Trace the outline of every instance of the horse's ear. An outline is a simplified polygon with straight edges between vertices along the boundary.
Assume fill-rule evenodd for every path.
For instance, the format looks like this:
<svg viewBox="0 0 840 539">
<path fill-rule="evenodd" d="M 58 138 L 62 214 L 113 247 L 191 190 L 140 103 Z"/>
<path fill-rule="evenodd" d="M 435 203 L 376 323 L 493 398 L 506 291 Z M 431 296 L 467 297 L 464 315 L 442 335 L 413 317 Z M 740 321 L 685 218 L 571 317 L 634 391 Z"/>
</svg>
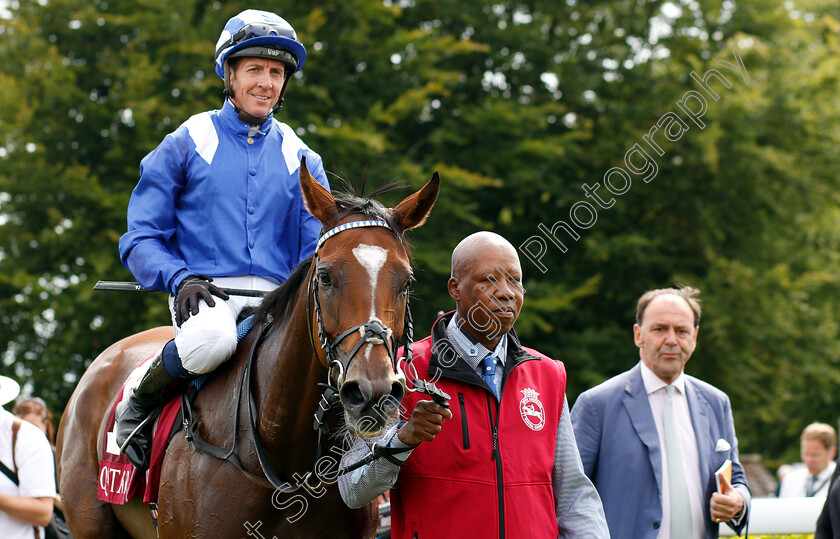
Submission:
<svg viewBox="0 0 840 539">
<path fill-rule="evenodd" d="M 421 226 L 426 220 L 430 212 L 436 201 L 439 192 L 440 182 L 439 173 L 435 171 L 430 181 L 420 190 L 411 195 L 398 204 L 392 211 L 398 225 L 403 231 L 412 229 Z"/>
<path fill-rule="evenodd" d="M 331 193 L 315 179 L 308 170 L 306 166 L 306 158 L 302 155 L 300 166 L 299 178 L 303 200 L 309 212 L 314 216 L 326 227 L 331 227 L 336 221 L 338 214 L 335 200 Z"/>
</svg>

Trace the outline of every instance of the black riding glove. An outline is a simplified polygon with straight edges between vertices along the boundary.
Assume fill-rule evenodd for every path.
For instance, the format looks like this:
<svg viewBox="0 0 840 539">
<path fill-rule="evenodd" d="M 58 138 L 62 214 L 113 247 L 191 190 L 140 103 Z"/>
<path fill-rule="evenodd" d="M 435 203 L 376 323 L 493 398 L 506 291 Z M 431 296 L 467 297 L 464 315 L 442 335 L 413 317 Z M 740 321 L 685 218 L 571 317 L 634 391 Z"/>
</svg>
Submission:
<svg viewBox="0 0 840 539">
<path fill-rule="evenodd" d="M 199 302 L 203 299 L 209 307 L 215 306 L 215 302 L 212 297 L 214 295 L 224 300 L 228 300 L 229 296 L 222 290 L 211 283 L 213 279 L 205 275 L 194 275 L 186 278 L 178 287 L 175 298 L 175 307 L 176 323 L 179 328 L 191 315 L 196 315 L 199 311 Z"/>
</svg>

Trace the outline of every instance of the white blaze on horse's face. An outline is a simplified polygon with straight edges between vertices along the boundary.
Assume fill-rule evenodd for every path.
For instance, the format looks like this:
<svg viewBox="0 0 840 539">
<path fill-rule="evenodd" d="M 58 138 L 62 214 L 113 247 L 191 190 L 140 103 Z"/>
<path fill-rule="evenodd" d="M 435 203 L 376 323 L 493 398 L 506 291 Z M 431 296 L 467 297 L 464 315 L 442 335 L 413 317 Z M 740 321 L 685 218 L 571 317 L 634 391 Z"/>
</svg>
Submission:
<svg viewBox="0 0 840 539">
<path fill-rule="evenodd" d="M 375 315 L 375 295 L 379 273 L 387 259 L 388 251 L 381 247 L 364 244 L 360 244 L 351 251 L 359 262 L 366 270 L 370 278 L 371 290 L 371 304 L 370 315 L 372 319 Z"/>
<path fill-rule="evenodd" d="M 388 251 L 382 247 L 363 244 L 361 244 L 352 250 L 355 257 L 368 273 L 370 279 L 371 289 L 371 297 L 370 318 L 372 321 L 375 317 L 375 296 L 378 279 L 379 274 L 387 259 Z M 366 348 L 366 359 L 369 359 L 373 344 L 369 343 Z"/>
</svg>

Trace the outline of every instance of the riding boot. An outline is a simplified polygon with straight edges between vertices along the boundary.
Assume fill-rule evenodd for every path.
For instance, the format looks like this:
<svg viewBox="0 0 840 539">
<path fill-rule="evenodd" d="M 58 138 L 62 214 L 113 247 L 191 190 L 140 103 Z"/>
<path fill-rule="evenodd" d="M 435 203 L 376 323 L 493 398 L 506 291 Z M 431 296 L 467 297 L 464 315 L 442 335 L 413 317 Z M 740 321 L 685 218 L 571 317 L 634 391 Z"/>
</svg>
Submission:
<svg viewBox="0 0 840 539">
<path fill-rule="evenodd" d="M 122 452 L 131 463 L 139 470 L 146 470 L 149 466 L 149 462 L 151 450 L 151 421 L 142 426 L 145 419 L 157 408 L 163 406 L 166 402 L 181 385 L 178 381 L 171 378 L 165 369 L 161 351 L 152 359 L 148 369 L 136 387 L 127 398 L 123 399 L 117 406 L 115 413 L 115 429 L 116 441 Z"/>
</svg>

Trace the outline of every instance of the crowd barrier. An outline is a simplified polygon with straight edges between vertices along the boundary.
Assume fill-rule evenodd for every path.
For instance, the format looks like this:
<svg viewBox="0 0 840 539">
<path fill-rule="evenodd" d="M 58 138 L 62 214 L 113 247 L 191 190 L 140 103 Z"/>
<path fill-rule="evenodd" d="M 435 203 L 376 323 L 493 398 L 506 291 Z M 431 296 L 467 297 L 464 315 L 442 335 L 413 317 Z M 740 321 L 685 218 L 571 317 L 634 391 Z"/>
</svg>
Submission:
<svg viewBox="0 0 840 539">
<path fill-rule="evenodd" d="M 759 535 L 811 534 L 815 532 L 816 522 L 824 504 L 824 499 L 806 498 L 753 498 L 752 502 L 749 529 L 750 536 Z M 381 522 L 377 533 L 378 537 L 390 531 L 390 503 L 379 504 L 381 518 L 386 522 Z M 720 537 L 730 537 L 736 535 L 728 525 L 720 524 Z"/>
<path fill-rule="evenodd" d="M 822 510 L 825 500 L 812 498 L 752 498 L 751 513 L 749 528 L 750 537 L 757 535 L 804 534 L 814 534 L 816 526 L 816 522 Z M 729 526 L 722 524 L 719 529 L 721 537 L 729 537 L 735 535 Z"/>
</svg>

